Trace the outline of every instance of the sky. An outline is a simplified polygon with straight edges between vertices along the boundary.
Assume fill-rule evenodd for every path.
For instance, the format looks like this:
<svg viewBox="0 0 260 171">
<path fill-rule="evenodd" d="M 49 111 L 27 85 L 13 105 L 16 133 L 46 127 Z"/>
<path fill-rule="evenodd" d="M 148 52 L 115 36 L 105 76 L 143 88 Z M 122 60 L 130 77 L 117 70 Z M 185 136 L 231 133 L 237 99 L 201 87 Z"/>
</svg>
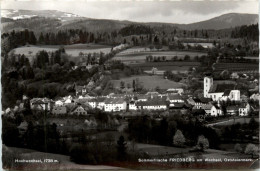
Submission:
<svg viewBox="0 0 260 171">
<path fill-rule="evenodd" d="M 100 1 L 90 0 L 41 0 L 24 0 L 20 1 L 8 0 L 1 0 L 1 9 L 10 9 L 41 10 L 57 10 L 71 13 L 90 18 L 105 19 L 127 20 L 141 22 L 158 22 L 175 23 L 186 24 L 205 20 L 227 13 L 243 13 L 258 14 L 258 0 L 252 0 L 248 1 L 240 0 L 219 1 L 215 0 L 193 1 L 188 0 L 172 1 L 161 1 L 137 0 L 133 1 L 125 0 L 120 1 L 116 0 L 109 1 L 105 0 Z"/>
</svg>

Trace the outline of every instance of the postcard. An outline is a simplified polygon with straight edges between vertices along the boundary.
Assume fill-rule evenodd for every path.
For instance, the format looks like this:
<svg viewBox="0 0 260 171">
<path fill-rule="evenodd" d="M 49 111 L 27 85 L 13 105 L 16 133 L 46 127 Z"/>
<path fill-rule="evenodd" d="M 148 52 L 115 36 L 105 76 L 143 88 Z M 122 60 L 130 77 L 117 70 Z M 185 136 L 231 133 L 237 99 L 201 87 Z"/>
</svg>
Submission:
<svg viewBox="0 0 260 171">
<path fill-rule="evenodd" d="M 127 1 L 98 1 L 78 0 L 56 1 L 36 0 L 1 0 L 1 50 L 2 168 L 6 170 L 144 170 L 203 169 L 259 169 L 259 30 L 258 1 Z"/>
</svg>

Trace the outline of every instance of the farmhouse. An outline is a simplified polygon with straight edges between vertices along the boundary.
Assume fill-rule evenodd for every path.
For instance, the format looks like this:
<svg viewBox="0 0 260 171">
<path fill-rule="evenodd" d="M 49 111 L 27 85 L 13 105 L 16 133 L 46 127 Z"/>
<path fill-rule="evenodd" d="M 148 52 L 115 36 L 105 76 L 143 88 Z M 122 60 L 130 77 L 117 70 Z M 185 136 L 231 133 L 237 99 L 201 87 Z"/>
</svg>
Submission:
<svg viewBox="0 0 260 171">
<path fill-rule="evenodd" d="M 166 99 L 168 101 L 171 103 L 184 103 L 184 101 L 181 95 L 177 94 L 173 95 L 168 95 Z"/>
<path fill-rule="evenodd" d="M 240 101 L 240 91 L 235 89 L 235 85 L 233 84 L 213 84 L 213 78 L 209 76 L 205 76 L 207 77 L 204 77 L 204 97 L 207 98 L 212 98 L 213 101 L 217 101 L 222 100 L 226 101 L 228 99 L 236 101 Z"/>
<path fill-rule="evenodd" d="M 99 97 L 95 99 L 89 99 L 86 103 L 92 107 L 93 108 L 98 108 L 102 110 L 104 109 L 105 103 L 105 98 L 103 97 Z"/>
<path fill-rule="evenodd" d="M 87 111 L 86 110 L 83 106 L 79 105 L 75 107 L 74 107 L 71 112 L 72 115 L 87 115 Z"/>
<path fill-rule="evenodd" d="M 126 101 L 122 98 L 117 98 L 115 99 L 113 98 L 109 98 L 105 100 L 104 103 L 104 110 L 107 112 L 121 111 L 125 111 L 126 109 L 126 105 L 127 107 Z"/>
<path fill-rule="evenodd" d="M 76 96 L 81 95 L 82 95 L 86 94 L 87 90 L 86 86 L 76 86 L 75 88 L 76 92 Z"/>
<path fill-rule="evenodd" d="M 249 104 L 250 103 L 243 103 L 239 106 L 238 111 L 239 109 L 239 116 L 248 116 L 249 112 L 250 112 L 250 108 L 251 108 Z"/>
<path fill-rule="evenodd" d="M 65 103 L 61 100 L 57 100 L 56 102 L 55 100 L 55 106 L 63 106 L 64 104 Z"/>
<path fill-rule="evenodd" d="M 134 100 L 131 100 L 129 103 L 129 110 L 137 110 L 137 107 Z"/>
<path fill-rule="evenodd" d="M 194 107 L 197 109 L 202 109 L 203 107 L 204 106 L 210 104 L 208 103 L 212 101 L 212 99 L 210 98 L 206 98 L 202 97 L 200 98 L 196 98 L 192 99 L 194 100 Z"/>
<path fill-rule="evenodd" d="M 210 111 L 210 115 L 213 116 L 218 116 L 223 115 L 223 113 L 220 107 L 218 106 L 213 105 Z"/>
<path fill-rule="evenodd" d="M 52 108 L 54 104 L 54 103 L 51 99 L 45 98 L 34 98 L 30 100 L 30 105 L 31 109 L 41 110 L 45 110 L 50 111 Z"/>
</svg>

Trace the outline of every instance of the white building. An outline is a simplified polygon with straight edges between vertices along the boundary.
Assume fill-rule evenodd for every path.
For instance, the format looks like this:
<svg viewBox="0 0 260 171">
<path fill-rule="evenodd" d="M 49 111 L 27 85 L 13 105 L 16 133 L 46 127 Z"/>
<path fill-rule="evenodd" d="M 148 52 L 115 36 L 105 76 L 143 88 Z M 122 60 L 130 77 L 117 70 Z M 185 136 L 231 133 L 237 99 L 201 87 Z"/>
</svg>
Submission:
<svg viewBox="0 0 260 171">
<path fill-rule="evenodd" d="M 137 110 L 137 105 L 136 107 L 135 100 L 134 102 L 133 100 L 129 102 L 129 110 Z"/>
<path fill-rule="evenodd" d="M 166 110 L 167 108 L 167 103 L 164 101 L 160 101 L 154 100 L 152 101 L 145 101 L 137 102 L 136 105 L 138 109 L 143 110 L 141 109 L 146 110 Z"/>
<path fill-rule="evenodd" d="M 204 97 L 207 98 L 212 98 L 213 101 L 225 100 L 229 99 L 233 101 L 240 101 L 240 90 L 236 90 L 234 84 L 213 84 L 213 78 L 208 76 L 204 77 Z"/>
<path fill-rule="evenodd" d="M 126 101 L 122 98 L 113 99 L 115 98 L 108 98 L 110 99 L 106 99 L 104 103 L 104 110 L 107 112 L 123 111 L 127 110 L 126 109 L 126 105 L 127 107 Z"/>
<path fill-rule="evenodd" d="M 239 109 L 239 116 L 248 116 L 248 115 L 250 111 L 250 107 L 249 103 L 243 103 L 239 106 L 238 111 Z"/>
</svg>

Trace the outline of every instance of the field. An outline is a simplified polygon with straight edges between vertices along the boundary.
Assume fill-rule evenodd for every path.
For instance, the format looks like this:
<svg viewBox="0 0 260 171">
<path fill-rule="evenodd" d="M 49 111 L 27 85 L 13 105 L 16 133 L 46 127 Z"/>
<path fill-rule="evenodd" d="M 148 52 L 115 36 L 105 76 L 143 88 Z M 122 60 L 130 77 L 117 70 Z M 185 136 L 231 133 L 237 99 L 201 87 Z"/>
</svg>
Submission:
<svg viewBox="0 0 260 171">
<path fill-rule="evenodd" d="M 259 68 L 259 64 L 257 63 L 219 63 L 214 66 L 217 71 L 229 70 L 232 71 L 243 71 L 254 70 L 258 70 Z"/>
<path fill-rule="evenodd" d="M 188 71 L 190 68 L 191 67 L 196 67 L 200 65 L 200 63 L 198 62 L 183 62 L 178 61 L 174 62 L 149 62 L 137 64 L 130 64 L 131 67 L 137 67 L 141 68 L 145 71 L 150 70 L 154 67 L 160 70 L 166 71 L 166 70 L 178 72 Z"/>
<path fill-rule="evenodd" d="M 179 57 L 177 58 L 179 59 L 183 59 L 185 55 L 189 55 L 191 58 L 191 59 L 195 57 L 195 56 L 199 56 L 206 55 L 206 53 L 200 52 L 182 51 L 152 51 L 139 48 L 132 51 L 128 49 L 117 54 L 113 59 L 114 60 L 119 60 L 127 64 L 142 63 L 144 63 L 146 60 L 146 56 L 153 55 L 151 56 L 161 57 L 165 56 L 166 60 L 170 60 L 175 56 Z"/>
<path fill-rule="evenodd" d="M 242 124 L 246 123 L 250 123 L 249 122 L 251 118 L 237 118 L 233 119 L 232 117 L 232 119 L 221 121 L 220 121 L 216 123 L 208 124 L 208 126 L 226 126 L 238 123 Z M 259 119 L 257 118 L 254 119 L 258 122 Z"/>
<path fill-rule="evenodd" d="M 115 170 L 120 169 L 122 168 L 104 165 L 89 165 L 77 164 L 73 162 L 70 161 L 70 157 L 65 155 L 56 154 L 50 153 L 46 153 L 28 149 L 11 147 L 7 147 L 9 151 L 13 151 L 12 152 L 17 154 L 21 154 L 21 159 L 30 160 L 34 159 L 37 160 L 42 160 L 43 163 L 34 163 L 29 164 L 24 162 L 23 169 L 20 168 L 19 170 L 48 170 L 48 168 L 54 170 L 95 170 L 110 169 Z M 54 159 L 52 160 L 56 162 L 47 163 L 44 163 L 44 159 Z"/>
<path fill-rule="evenodd" d="M 121 81 L 125 82 L 125 85 L 129 84 L 132 85 L 133 80 L 138 79 L 141 85 L 146 89 L 154 89 L 157 87 L 159 87 L 161 89 L 178 88 L 180 88 L 187 85 L 180 83 L 179 83 L 165 79 L 161 76 L 154 76 L 156 75 L 150 76 L 142 75 L 140 76 L 134 76 L 130 77 L 122 78 L 119 80 L 111 80 L 112 84 L 113 82 L 114 87 L 120 87 L 120 83 Z"/>
<path fill-rule="evenodd" d="M 81 52 L 85 54 L 92 53 L 98 53 L 102 52 L 106 54 L 110 52 L 112 47 L 110 46 L 94 44 L 76 44 L 72 45 L 67 45 L 63 46 L 67 54 L 73 57 L 75 57 L 79 56 L 80 51 Z M 62 46 L 58 45 L 50 45 L 40 46 L 29 45 L 25 46 L 14 49 L 15 54 L 23 54 L 28 57 L 36 56 L 34 55 L 39 51 L 44 50 L 48 52 L 52 52 L 60 48 Z"/>
</svg>

